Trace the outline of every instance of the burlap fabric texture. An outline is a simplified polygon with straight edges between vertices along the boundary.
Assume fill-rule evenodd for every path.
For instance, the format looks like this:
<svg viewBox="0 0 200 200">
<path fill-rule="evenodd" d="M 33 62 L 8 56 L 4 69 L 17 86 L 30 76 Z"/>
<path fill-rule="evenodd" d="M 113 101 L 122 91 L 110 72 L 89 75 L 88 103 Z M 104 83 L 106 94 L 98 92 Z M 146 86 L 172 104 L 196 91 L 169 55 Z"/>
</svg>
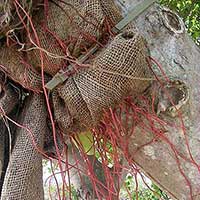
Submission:
<svg viewBox="0 0 200 200">
<path fill-rule="evenodd" d="M 0 3 L 0 11 L 1 15 L 0 22 L 0 38 L 4 37 L 15 29 L 21 29 L 22 23 L 21 19 L 19 17 L 18 13 L 16 12 L 16 8 L 15 4 L 16 4 L 14 0 L 1 0 Z M 21 0 L 19 1 L 21 5 L 27 12 L 30 16 L 33 12 L 34 14 L 34 10 L 37 9 L 37 5 L 40 3 L 42 3 L 42 0 L 33 0 L 35 1 L 29 0 Z M 21 14 L 24 21 L 26 24 L 26 20 L 25 13 L 21 10 L 19 9 L 18 12 Z"/>
<path fill-rule="evenodd" d="M 71 61 L 72 62 L 73 58 L 78 58 L 84 50 L 88 48 L 103 36 L 105 30 L 104 27 L 107 19 L 111 26 L 111 27 L 118 22 L 121 18 L 120 12 L 116 7 L 113 1 L 89 0 L 85 1 L 73 0 L 67 1 L 61 1 L 49 2 L 48 16 L 43 11 L 33 18 L 36 23 L 35 28 L 40 39 L 40 50 L 42 50 L 44 54 L 44 69 L 46 73 L 53 75 L 60 69 L 65 68 L 67 64 Z M 27 56 L 30 64 L 37 68 L 41 68 L 40 52 L 38 48 L 27 52 Z M 30 44 L 28 48 L 35 48 L 34 44 Z M 28 38 L 27 43 L 28 45 L 30 38 Z"/>
<path fill-rule="evenodd" d="M 53 93 L 53 98 L 56 120 L 64 132 L 73 132 L 82 131 L 86 129 L 91 128 L 98 124 L 102 116 L 103 111 L 120 103 L 125 96 L 130 95 L 136 96 L 142 93 L 147 87 L 150 81 L 144 80 L 150 78 L 150 74 L 147 65 L 145 50 L 146 49 L 142 37 L 137 33 L 129 30 L 115 37 L 115 38 L 107 48 L 100 53 L 91 63 L 91 68 L 84 70 L 82 70 L 74 76 L 69 78 L 66 83 L 58 87 Z"/>
<path fill-rule="evenodd" d="M 9 47 L 3 46 L 0 50 L 0 63 L 2 71 L 4 71 L 7 75 L 8 76 L 17 83 L 18 83 L 23 87 L 29 90 L 36 91 L 42 91 L 42 82 L 41 73 L 37 72 L 35 69 L 24 63 L 26 58 L 26 56 L 23 52 L 19 51 L 18 52 L 17 46 L 13 46 Z M 46 74 L 45 77 L 45 81 L 50 80 L 50 79 Z"/>
<path fill-rule="evenodd" d="M 15 129 L 13 126 L 11 129 L 11 123 L 5 118 L 4 113 L 9 114 L 16 106 L 19 102 L 19 93 L 13 88 L 11 84 L 6 81 L 6 78 L 4 73 L 0 72 L 0 195 L 5 175 L 7 165 L 9 158 L 9 152 L 11 148 L 12 142 L 10 141 L 13 137 Z"/>
<path fill-rule="evenodd" d="M 36 149 L 36 147 L 41 148 L 43 147 L 44 137 L 46 129 L 46 121 L 47 113 L 45 107 L 45 103 L 43 95 L 34 95 L 30 96 L 21 117 L 22 121 L 20 122 L 25 128 L 18 128 L 16 135 L 17 139 L 16 139 L 15 143 L 6 173 L 1 196 L 1 200 L 42 200 L 44 195 L 43 194 L 42 165 L 42 157 Z"/>
<path fill-rule="evenodd" d="M 66 134 L 73 132 L 80 132 L 97 126 L 102 118 L 103 112 L 110 108 L 116 107 L 123 99 L 129 95 L 136 96 L 144 92 L 150 83 L 151 75 L 146 59 L 147 55 L 147 49 L 143 38 L 134 27 L 129 27 L 118 35 L 110 39 L 107 44 L 86 61 L 88 68 L 82 68 L 53 90 L 50 96 L 55 120 L 61 130 Z M 30 34 L 24 33 L 25 50 L 17 51 L 21 48 L 15 44 L 10 47 L 3 46 L 0 50 L 0 61 L 1 69 L 7 73 L 10 78 L 27 89 L 36 91 L 42 90 L 41 77 L 41 51 L 43 55 L 43 66 L 46 77 L 46 81 L 61 69 L 65 69 L 68 65 L 76 62 L 78 58 L 87 49 L 97 42 L 101 42 L 109 33 L 106 27 L 107 23 L 112 28 L 122 17 L 118 8 L 113 1 L 103 0 L 88 0 L 62 1 L 49 1 L 48 10 L 48 15 L 44 15 L 44 9 L 42 9 L 32 18 L 40 43 L 39 47 L 34 34 L 30 28 Z M 7 170 L 2 193 L 1 200 L 36 200 L 43 199 L 41 155 L 37 152 L 31 138 L 25 129 L 19 128 L 16 141 Z M 29 98 L 22 117 L 21 123 L 30 129 L 35 139 L 37 145 L 42 148 L 44 143 L 44 135 L 46 124 L 46 112 L 45 103 L 41 94 L 35 94 Z"/>
</svg>

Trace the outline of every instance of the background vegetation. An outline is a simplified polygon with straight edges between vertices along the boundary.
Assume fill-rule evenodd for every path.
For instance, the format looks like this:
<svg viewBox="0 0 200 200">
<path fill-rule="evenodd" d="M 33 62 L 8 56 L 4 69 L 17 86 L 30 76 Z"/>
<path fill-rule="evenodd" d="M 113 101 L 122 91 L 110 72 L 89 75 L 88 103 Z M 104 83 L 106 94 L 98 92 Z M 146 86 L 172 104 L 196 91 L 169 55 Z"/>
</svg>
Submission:
<svg viewBox="0 0 200 200">
<path fill-rule="evenodd" d="M 200 0 L 160 0 L 160 3 L 168 7 L 172 10 L 177 12 L 183 19 L 185 23 L 187 29 L 189 33 L 192 37 L 198 46 L 200 46 Z"/>
</svg>

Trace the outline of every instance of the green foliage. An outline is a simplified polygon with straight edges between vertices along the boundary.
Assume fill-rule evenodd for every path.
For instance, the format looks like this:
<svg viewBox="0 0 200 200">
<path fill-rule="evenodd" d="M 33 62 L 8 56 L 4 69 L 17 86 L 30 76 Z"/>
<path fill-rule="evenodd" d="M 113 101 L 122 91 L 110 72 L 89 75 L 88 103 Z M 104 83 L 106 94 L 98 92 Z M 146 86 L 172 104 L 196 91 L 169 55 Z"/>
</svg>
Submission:
<svg viewBox="0 0 200 200">
<path fill-rule="evenodd" d="M 160 0 L 160 2 L 161 4 L 166 6 L 175 11 L 182 17 L 184 21 L 188 31 L 191 35 L 194 40 L 197 44 L 198 45 L 200 45 L 200 0 Z"/>
<path fill-rule="evenodd" d="M 170 199 L 158 186 L 153 183 L 148 183 L 149 186 L 147 187 L 142 180 L 141 180 L 137 178 L 137 182 L 138 188 L 136 193 L 136 183 L 135 179 L 132 175 L 128 175 L 126 178 L 124 186 L 121 188 L 120 193 L 120 199 L 133 200 L 170 200 Z"/>
<path fill-rule="evenodd" d="M 82 150 L 88 155 L 94 155 L 95 153 L 94 144 L 94 140 L 93 135 L 92 133 L 88 131 L 89 132 L 86 132 L 80 133 L 75 136 L 76 140 L 74 140 L 74 144 L 78 147 L 82 146 L 80 147 L 84 149 Z"/>
</svg>

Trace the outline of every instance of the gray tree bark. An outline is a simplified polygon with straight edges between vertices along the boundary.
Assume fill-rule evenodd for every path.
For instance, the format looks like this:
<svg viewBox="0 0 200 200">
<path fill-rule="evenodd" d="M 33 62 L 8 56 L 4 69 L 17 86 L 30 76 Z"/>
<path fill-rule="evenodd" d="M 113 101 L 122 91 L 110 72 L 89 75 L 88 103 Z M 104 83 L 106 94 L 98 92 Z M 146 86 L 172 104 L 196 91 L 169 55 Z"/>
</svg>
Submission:
<svg viewBox="0 0 200 200">
<path fill-rule="evenodd" d="M 184 26 L 182 21 L 178 15 L 162 7 L 155 3 L 135 19 L 134 23 L 147 41 L 152 57 L 156 59 L 161 65 L 167 76 L 172 80 L 176 80 L 180 81 L 171 83 L 174 87 L 176 91 L 171 87 L 167 87 L 167 83 L 164 79 L 164 87 L 173 99 L 174 104 L 170 105 L 166 102 L 166 98 L 157 91 L 158 105 L 157 110 L 161 109 L 158 116 L 163 121 L 169 123 L 161 125 L 155 120 L 153 125 L 162 128 L 163 132 L 162 138 L 149 130 L 145 132 L 138 126 L 131 139 L 129 146 L 129 153 L 132 157 L 133 161 L 139 165 L 143 171 L 173 198 L 183 200 L 194 199 L 200 199 L 200 158 L 199 154 L 200 136 L 200 125 L 199 121 L 200 105 L 200 78 L 199 74 L 200 66 L 200 50 L 195 44 L 189 36 Z M 128 0 L 124 1 L 116 0 L 125 13 L 131 8 L 144 1 L 142 0 Z M 157 76 L 161 76 L 160 71 L 154 66 L 154 70 Z M 156 89 L 152 87 L 152 92 Z M 181 96 L 177 94 L 182 92 Z"/>
</svg>

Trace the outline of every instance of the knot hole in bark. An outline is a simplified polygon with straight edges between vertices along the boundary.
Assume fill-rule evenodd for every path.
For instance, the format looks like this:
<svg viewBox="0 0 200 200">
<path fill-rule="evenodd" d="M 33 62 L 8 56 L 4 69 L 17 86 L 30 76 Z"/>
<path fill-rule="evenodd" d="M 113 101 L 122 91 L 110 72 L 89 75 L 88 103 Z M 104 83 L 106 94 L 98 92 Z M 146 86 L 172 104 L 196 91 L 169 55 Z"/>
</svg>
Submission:
<svg viewBox="0 0 200 200">
<path fill-rule="evenodd" d="M 179 34 L 184 33 L 185 29 L 185 27 L 183 21 L 177 14 L 173 12 L 169 9 L 167 8 L 163 8 L 161 12 L 162 19 L 164 24 L 167 29 L 174 33 Z"/>
<path fill-rule="evenodd" d="M 134 38 L 135 34 L 133 31 L 125 31 L 125 32 L 121 34 L 122 35 L 120 36 L 126 40 L 130 40 Z"/>
<path fill-rule="evenodd" d="M 178 115 L 179 110 L 183 111 L 182 107 L 188 102 L 189 98 L 189 89 L 184 82 L 183 82 L 179 80 L 174 80 L 164 86 L 160 88 L 159 87 L 158 98 L 157 113 L 158 115 L 161 111 L 162 112 L 173 117 L 179 116 Z"/>
</svg>

